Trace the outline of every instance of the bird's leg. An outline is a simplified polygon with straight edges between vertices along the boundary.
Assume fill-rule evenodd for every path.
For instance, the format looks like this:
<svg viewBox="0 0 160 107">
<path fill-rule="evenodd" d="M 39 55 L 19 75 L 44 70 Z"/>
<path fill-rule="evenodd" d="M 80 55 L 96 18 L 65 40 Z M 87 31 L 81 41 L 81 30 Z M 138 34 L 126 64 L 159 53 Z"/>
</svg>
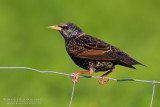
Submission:
<svg viewBox="0 0 160 107">
<path fill-rule="evenodd" d="M 75 82 L 78 82 L 79 74 L 92 74 L 95 70 L 96 69 L 92 66 L 91 65 L 89 71 L 77 72 L 75 72 L 71 73 L 76 75 L 76 77 L 75 80 L 76 78 Z M 72 75 L 72 82 L 74 82 L 74 77 Z"/>
<path fill-rule="evenodd" d="M 112 72 L 114 71 L 114 67 L 112 67 L 109 71 L 101 76 L 103 78 L 101 78 L 99 83 L 102 84 L 104 84 L 104 82 L 108 82 L 109 80 L 110 79 L 105 79 L 105 75 L 106 76 Z"/>
</svg>

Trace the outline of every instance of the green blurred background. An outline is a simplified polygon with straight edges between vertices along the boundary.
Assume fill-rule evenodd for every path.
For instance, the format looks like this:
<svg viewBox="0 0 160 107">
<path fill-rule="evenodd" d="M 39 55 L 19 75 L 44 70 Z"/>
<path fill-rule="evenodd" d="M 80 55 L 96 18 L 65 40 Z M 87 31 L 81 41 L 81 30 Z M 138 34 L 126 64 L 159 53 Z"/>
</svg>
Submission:
<svg viewBox="0 0 160 107">
<path fill-rule="evenodd" d="M 46 28 L 49 26 L 59 24 L 63 22 L 72 22 L 78 25 L 86 33 L 101 39 L 121 49 L 143 64 L 148 67 L 136 66 L 137 70 L 132 69 L 119 66 L 116 66 L 115 72 L 112 73 L 108 76 L 112 78 L 123 79 L 130 78 L 144 80 L 155 80 L 160 81 L 160 70 L 159 66 L 160 60 L 160 15 L 160 0 L 133 0 L 135 1 L 127 0 L 76 0 L 29 0 L 0 0 L 0 50 L 1 48 L 0 57 L 0 66 L 4 67 L 17 66 L 21 66 L 30 67 L 41 70 L 49 70 L 58 72 L 69 73 L 77 71 L 85 71 L 76 65 L 75 65 L 66 52 L 63 38 L 57 31 Z M 54 74 L 43 74 L 28 70 L 0 70 L 0 106 L 3 107 L 61 107 L 68 107 L 71 95 L 72 87 L 71 77 Z M 152 84 L 148 83 L 130 82 L 117 82 L 111 81 L 100 86 L 97 79 L 92 79 L 80 78 L 76 86 L 73 100 L 72 107 L 143 107 L 149 107 L 152 93 Z M 42 104 L 25 104 L 21 105 L 15 104 L 5 104 L 9 102 L 4 99 L 40 99 Z M 160 85 L 157 83 L 153 103 L 153 107 L 160 107 Z M 99 76 L 103 74 L 102 72 L 100 73 L 94 73 L 93 75 Z"/>
</svg>

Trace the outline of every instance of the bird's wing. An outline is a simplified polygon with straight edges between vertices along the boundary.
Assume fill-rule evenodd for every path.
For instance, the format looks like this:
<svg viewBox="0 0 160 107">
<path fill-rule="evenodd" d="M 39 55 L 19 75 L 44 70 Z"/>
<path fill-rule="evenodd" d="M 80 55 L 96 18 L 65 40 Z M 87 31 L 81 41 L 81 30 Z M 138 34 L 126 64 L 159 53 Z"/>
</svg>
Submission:
<svg viewBox="0 0 160 107">
<path fill-rule="evenodd" d="M 141 64 L 130 57 L 125 53 L 119 49 L 98 39 L 90 36 L 88 35 L 84 35 L 86 36 L 82 36 L 78 38 L 77 38 L 71 42 L 70 43 L 68 50 L 70 54 L 75 55 L 73 56 L 78 57 L 83 59 L 100 60 L 105 60 L 118 61 L 120 64 L 121 62 L 124 63 L 128 65 L 130 65 Z"/>
<path fill-rule="evenodd" d="M 100 58 L 98 57 L 102 57 L 104 53 L 110 50 L 110 46 L 112 46 L 96 38 L 92 37 L 88 35 L 83 35 L 85 36 L 81 36 L 75 39 L 69 41 L 68 46 L 67 44 L 67 49 L 68 53 L 73 55 L 77 57 L 84 58 L 93 59 L 94 61 L 93 57 L 94 59 L 94 56 L 97 56 L 95 60 L 98 60 L 97 59 L 97 58 L 102 60 L 104 58 Z"/>
</svg>

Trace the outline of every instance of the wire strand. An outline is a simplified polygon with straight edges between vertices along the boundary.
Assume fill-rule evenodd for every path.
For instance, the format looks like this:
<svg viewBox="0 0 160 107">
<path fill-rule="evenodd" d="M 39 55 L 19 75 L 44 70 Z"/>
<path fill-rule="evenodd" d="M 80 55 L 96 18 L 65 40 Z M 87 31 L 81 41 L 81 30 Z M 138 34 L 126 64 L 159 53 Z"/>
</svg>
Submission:
<svg viewBox="0 0 160 107">
<path fill-rule="evenodd" d="M 71 98 L 70 102 L 69 107 L 71 107 L 73 97 L 74 93 L 76 80 L 75 79 L 76 79 L 75 74 L 69 74 L 63 73 L 52 71 L 41 71 L 33 68 L 27 67 L 0 67 L 0 69 L 25 69 L 35 71 L 41 73 L 52 73 L 61 75 L 70 76 L 74 78 L 74 81 L 73 86 Z M 156 83 L 160 83 L 160 81 L 154 81 L 156 80 L 151 81 L 145 80 L 129 79 L 117 79 L 106 77 L 105 78 L 107 79 L 119 82 L 130 81 L 144 82 L 148 83 L 152 83 L 153 85 L 152 97 L 151 100 L 150 107 L 152 107 L 152 105 L 155 89 L 155 85 Z M 79 77 L 88 78 L 101 78 L 103 77 L 95 76 L 85 76 L 79 75 Z"/>
<path fill-rule="evenodd" d="M 76 74 L 75 73 L 73 79 L 74 79 L 72 92 L 71 98 L 70 102 L 69 107 L 71 107 L 73 97 L 74 93 L 75 86 L 76 80 Z"/>
<path fill-rule="evenodd" d="M 151 100 L 150 107 L 152 107 L 153 97 L 154 97 L 155 87 L 155 80 L 152 81 L 153 87 L 152 96 Z"/>
</svg>

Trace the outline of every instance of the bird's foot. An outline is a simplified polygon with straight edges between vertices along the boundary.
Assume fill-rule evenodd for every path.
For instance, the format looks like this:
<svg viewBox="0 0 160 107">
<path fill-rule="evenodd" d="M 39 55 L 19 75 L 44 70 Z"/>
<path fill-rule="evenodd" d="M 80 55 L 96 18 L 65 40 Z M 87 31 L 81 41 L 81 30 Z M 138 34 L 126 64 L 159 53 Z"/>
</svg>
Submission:
<svg viewBox="0 0 160 107">
<path fill-rule="evenodd" d="M 102 77 L 99 82 L 102 86 L 104 83 L 104 82 L 108 82 L 109 81 L 108 77 L 106 80 L 105 77 L 102 76 Z"/>
<path fill-rule="evenodd" d="M 95 69 L 91 67 L 89 71 L 77 72 L 73 72 L 72 75 L 74 75 L 70 77 L 72 77 L 72 81 L 73 83 L 75 82 L 73 81 L 78 82 L 79 75 L 82 74 L 92 74 L 95 70 Z M 74 81 L 74 79 L 75 79 L 75 80 Z"/>
<path fill-rule="evenodd" d="M 74 72 L 73 71 L 72 76 L 73 74 L 72 79 L 73 84 L 75 82 L 73 81 L 78 82 L 79 76 L 79 72 Z M 75 80 L 74 81 L 74 79 L 75 79 Z"/>
</svg>

